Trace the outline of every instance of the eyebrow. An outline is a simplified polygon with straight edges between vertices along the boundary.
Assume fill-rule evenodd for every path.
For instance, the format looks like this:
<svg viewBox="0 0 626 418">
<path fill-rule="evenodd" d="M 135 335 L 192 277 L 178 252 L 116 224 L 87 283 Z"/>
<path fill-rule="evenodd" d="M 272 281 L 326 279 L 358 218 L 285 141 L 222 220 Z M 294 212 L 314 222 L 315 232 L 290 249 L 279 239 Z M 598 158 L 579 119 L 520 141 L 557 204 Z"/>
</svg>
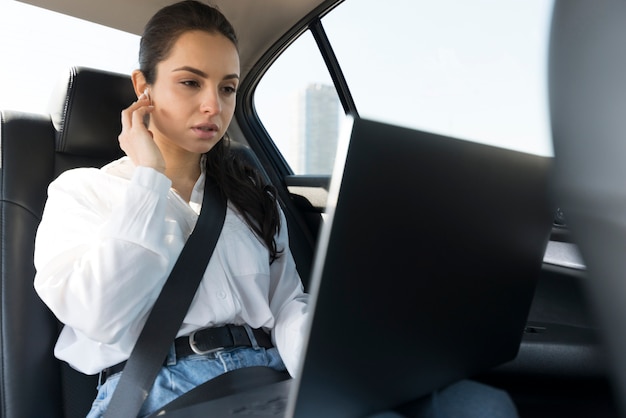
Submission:
<svg viewBox="0 0 626 418">
<path fill-rule="evenodd" d="M 172 70 L 172 72 L 183 71 L 187 71 L 197 75 L 204 78 L 209 78 L 209 75 L 203 71 L 199 69 L 193 67 L 187 66 L 182 66 Z M 233 74 L 229 74 L 224 77 L 225 81 L 227 79 L 239 79 L 239 75 L 234 73 Z"/>
</svg>

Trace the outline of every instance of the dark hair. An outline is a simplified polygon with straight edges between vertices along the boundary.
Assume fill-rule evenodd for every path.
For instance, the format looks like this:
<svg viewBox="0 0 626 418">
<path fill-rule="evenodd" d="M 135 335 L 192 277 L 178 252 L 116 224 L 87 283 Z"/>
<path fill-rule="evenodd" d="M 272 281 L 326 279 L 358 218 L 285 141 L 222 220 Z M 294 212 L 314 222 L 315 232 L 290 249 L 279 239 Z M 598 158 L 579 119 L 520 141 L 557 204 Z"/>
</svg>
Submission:
<svg viewBox="0 0 626 418">
<path fill-rule="evenodd" d="M 166 59 L 179 36 L 188 31 L 198 30 L 210 33 L 218 33 L 223 35 L 237 47 L 238 41 L 234 28 L 222 13 L 216 8 L 194 0 L 186 0 L 162 8 L 149 20 L 145 27 L 140 41 L 139 60 L 139 67 L 149 85 L 153 84 L 156 79 L 156 72 L 157 64 Z"/>
<path fill-rule="evenodd" d="M 280 227 L 280 219 L 276 197 L 275 189 L 265 181 L 258 171 L 231 151 L 229 138 L 225 135 L 207 154 L 206 163 L 206 174 L 215 178 L 223 193 L 243 217 L 248 225 L 264 242 L 270 253 L 270 263 L 278 258 L 282 250 L 278 249 L 274 238 Z M 139 56 L 139 68 L 149 85 L 156 81 L 157 65 L 168 57 L 178 37 L 189 31 L 197 30 L 222 34 L 237 47 L 237 38 L 233 27 L 223 14 L 214 7 L 194 0 L 185 0 L 160 9 L 148 22 L 141 37 Z"/>
</svg>

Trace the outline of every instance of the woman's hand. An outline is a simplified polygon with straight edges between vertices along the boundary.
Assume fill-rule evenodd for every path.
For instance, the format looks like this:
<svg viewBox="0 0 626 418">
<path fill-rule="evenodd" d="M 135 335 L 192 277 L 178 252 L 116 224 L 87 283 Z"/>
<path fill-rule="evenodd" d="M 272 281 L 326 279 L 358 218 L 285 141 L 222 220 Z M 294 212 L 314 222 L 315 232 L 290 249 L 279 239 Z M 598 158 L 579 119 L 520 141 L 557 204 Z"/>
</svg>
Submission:
<svg viewBox="0 0 626 418">
<path fill-rule="evenodd" d="M 135 165 L 142 166 L 151 167 L 162 173 L 165 171 L 165 162 L 162 155 L 153 138 L 153 136 L 144 123 L 144 119 L 152 112 L 154 108 L 150 103 L 148 96 L 144 93 L 132 104 L 121 113 L 122 131 L 118 137 L 121 149 L 129 156 Z"/>
</svg>

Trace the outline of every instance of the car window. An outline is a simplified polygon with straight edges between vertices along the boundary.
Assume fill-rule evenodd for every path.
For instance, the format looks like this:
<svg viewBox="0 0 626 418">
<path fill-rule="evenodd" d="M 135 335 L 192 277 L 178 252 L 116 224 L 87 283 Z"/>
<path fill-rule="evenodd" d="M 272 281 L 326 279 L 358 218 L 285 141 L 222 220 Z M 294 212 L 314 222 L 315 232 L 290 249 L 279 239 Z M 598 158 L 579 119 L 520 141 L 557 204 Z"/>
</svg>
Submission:
<svg viewBox="0 0 626 418">
<path fill-rule="evenodd" d="M 0 108 L 37 113 L 45 113 L 48 109 L 48 102 L 57 80 L 73 66 L 84 66 L 127 74 L 137 67 L 137 56 L 139 44 L 139 36 L 135 35 L 12 0 L 0 0 L 0 51 L 2 51 L 2 65 L 0 65 Z"/>
<path fill-rule="evenodd" d="M 347 0 L 323 18 L 322 23 L 345 76 L 360 116 L 418 129 L 543 155 L 552 155 L 547 98 L 547 51 L 552 2 L 544 0 L 389 0 L 383 7 L 375 0 Z M 278 59 L 262 79 L 255 95 L 255 104 L 259 117 L 295 174 L 330 174 L 336 145 L 334 108 L 321 92 L 315 99 L 319 107 L 307 106 L 286 96 L 287 91 L 302 98 L 314 86 L 332 85 L 312 35 L 307 32 Z M 321 158 L 327 158 L 327 164 L 320 164 Z"/>
<path fill-rule="evenodd" d="M 311 33 L 307 31 L 301 36 L 280 56 L 263 77 L 255 92 L 255 107 L 261 120 L 293 172 L 297 174 L 329 174 L 332 170 L 339 129 L 343 116 L 338 96 L 333 83 Z"/>
</svg>

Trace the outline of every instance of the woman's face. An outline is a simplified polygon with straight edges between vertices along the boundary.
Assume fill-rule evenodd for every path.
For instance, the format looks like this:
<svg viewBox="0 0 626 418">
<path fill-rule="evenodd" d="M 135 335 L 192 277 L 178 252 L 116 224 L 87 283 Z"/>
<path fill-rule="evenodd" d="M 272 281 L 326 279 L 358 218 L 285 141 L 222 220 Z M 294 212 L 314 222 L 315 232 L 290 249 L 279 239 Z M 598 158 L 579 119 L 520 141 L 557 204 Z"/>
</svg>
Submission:
<svg viewBox="0 0 626 418">
<path fill-rule="evenodd" d="M 186 151 L 194 153 L 206 153 L 222 138 L 233 116 L 239 79 L 239 57 L 236 47 L 229 39 L 218 33 L 213 34 L 201 31 L 190 31 L 182 34 L 175 43 L 168 57 L 157 65 L 156 80 L 150 88 L 150 96 L 155 109 L 151 114 L 150 130 L 161 149 L 165 148 L 175 151 Z"/>
</svg>

